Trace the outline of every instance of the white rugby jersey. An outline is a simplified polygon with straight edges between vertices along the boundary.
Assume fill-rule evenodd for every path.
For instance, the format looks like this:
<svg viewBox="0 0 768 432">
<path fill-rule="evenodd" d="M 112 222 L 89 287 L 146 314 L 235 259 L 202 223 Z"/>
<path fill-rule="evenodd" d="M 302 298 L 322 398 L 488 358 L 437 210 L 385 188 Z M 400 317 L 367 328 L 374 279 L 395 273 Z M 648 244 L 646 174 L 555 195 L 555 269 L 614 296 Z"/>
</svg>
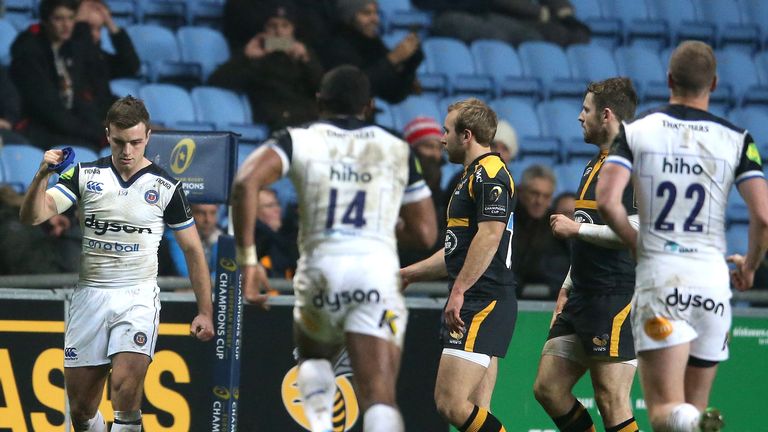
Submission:
<svg viewBox="0 0 768 432">
<path fill-rule="evenodd" d="M 55 186 L 49 189 L 46 193 L 67 197 L 56 201 L 61 202 L 69 200 L 70 204 L 58 209 L 60 213 L 74 204 L 78 205 L 80 223 L 83 235 L 79 285 L 103 288 L 120 288 L 155 282 L 158 270 L 158 247 L 166 224 L 173 230 L 183 229 L 194 224 L 190 207 L 180 182 L 169 175 L 157 165 L 152 164 L 142 169 L 127 181 L 123 181 L 112 164 L 110 156 L 90 163 L 80 163 L 66 171 Z"/>
<path fill-rule="evenodd" d="M 620 164 L 633 172 L 640 219 L 636 288 L 650 288 L 664 286 L 676 286 L 728 288 L 728 272 L 724 257 L 726 251 L 725 232 L 725 212 L 728 195 L 732 184 L 763 176 L 760 156 L 754 141 L 748 132 L 710 113 L 681 105 L 669 105 L 647 112 L 630 122 L 623 123 L 621 131 L 606 162 Z"/>
<path fill-rule="evenodd" d="M 408 145 L 402 140 L 380 127 L 364 123 L 352 117 L 344 117 L 277 132 L 266 144 L 275 150 L 282 159 L 283 175 L 288 175 L 296 188 L 299 200 L 300 227 L 299 234 L 299 249 L 303 256 L 318 246 L 339 243 L 345 253 L 369 252 L 371 244 L 370 240 L 381 243 L 393 251 L 396 247 L 395 228 L 401 205 L 421 200 L 431 195 Z"/>
</svg>

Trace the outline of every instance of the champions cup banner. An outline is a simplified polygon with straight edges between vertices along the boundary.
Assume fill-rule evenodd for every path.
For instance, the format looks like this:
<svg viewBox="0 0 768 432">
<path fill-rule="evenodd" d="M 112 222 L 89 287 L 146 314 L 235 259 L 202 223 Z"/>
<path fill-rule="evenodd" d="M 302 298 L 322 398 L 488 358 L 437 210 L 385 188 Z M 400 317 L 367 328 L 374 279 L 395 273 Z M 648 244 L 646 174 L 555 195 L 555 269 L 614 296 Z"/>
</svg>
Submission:
<svg viewBox="0 0 768 432">
<path fill-rule="evenodd" d="M 240 394 L 239 386 L 240 378 L 242 315 L 243 306 L 242 302 L 240 273 L 235 260 L 235 241 L 233 236 L 221 235 L 218 241 L 217 265 L 213 289 L 214 331 L 214 340 L 215 350 L 212 362 L 213 376 L 210 415 L 210 432 L 237 432 L 238 405 Z"/>
<path fill-rule="evenodd" d="M 183 182 L 184 189 L 191 203 L 228 203 L 231 183 L 236 171 L 238 135 L 230 132 L 196 132 L 158 131 L 153 133 L 146 151 L 147 158 L 164 169 L 173 177 Z"/>
</svg>

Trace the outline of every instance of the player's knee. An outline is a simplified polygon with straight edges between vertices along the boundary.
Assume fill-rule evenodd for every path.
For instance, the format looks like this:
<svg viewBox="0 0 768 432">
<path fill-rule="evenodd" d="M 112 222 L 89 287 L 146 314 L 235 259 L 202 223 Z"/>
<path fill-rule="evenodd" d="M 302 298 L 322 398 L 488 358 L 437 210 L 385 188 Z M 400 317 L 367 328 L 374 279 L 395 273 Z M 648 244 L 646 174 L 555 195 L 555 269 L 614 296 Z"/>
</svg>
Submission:
<svg viewBox="0 0 768 432">
<path fill-rule="evenodd" d="M 537 379 L 534 384 L 533 390 L 535 399 L 543 406 L 551 405 L 553 401 L 557 400 L 563 396 L 563 392 L 559 390 L 557 385 L 551 382 Z"/>
<path fill-rule="evenodd" d="M 471 412 L 471 406 L 468 410 L 465 406 L 472 405 L 466 400 L 460 400 L 456 397 L 453 397 L 449 394 L 435 392 L 435 402 L 438 412 L 444 419 L 453 424 L 461 424 L 464 422 Z"/>
<path fill-rule="evenodd" d="M 629 406 L 629 395 L 611 388 L 603 387 L 595 387 L 595 400 L 601 413 L 609 413 L 625 405 Z"/>
</svg>

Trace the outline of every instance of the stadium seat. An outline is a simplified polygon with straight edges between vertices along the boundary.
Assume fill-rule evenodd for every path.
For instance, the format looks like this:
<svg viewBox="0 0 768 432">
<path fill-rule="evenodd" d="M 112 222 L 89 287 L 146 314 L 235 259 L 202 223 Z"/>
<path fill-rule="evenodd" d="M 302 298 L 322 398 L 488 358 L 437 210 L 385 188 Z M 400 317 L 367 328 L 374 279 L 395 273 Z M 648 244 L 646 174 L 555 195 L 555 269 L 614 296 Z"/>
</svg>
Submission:
<svg viewBox="0 0 768 432">
<path fill-rule="evenodd" d="M 230 55 L 229 47 L 223 35 L 218 31 L 210 28 L 204 27 L 183 26 L 177 30 L 177 35 L 182 61 L 189 63 L 195 63 L 200 65 L 201 71 L 201 81 L 206 82 L 211 73 L 221 64 L 225 62 L 229 59 Z"/>
<path fill-rule="evenodd" d="M 5 19 L 0 19 L 0 65 L 7 67 L 10 65 L 10 48 L 18 33 L 16 29 L 11 22 Z"/>
<path fill-rule="evenodd" d="M 586 80 L 575 80 L 571 77 L 569 62 L 563 50 L 557 45 L 548 42 L 533 41 L 520 44 L 518 50 L 525 74 L 528 78 L 540 78 L 544 91 L 548 98 L 559 96 L 582 96 L 585 89 Z"/>
<path fill-rule="evenodd" d="M 583 134 L 581 125 L 578 120 L 578 116 L 581 110 L 581 103 L 570 100 L 553 100 L 540 103 L 537 107 L 537 112 L 539 117 L 539 121 L 543 128 L 546 135 L 558 138 L 563 144 L 563 149 L 567 149 L 575 154 L 594 154 L 594 151 L 585 151 L 590 148 L 583 143 Z M 567 159 L 571 154 L 564 153 L 562 156 Z"/>
<path fill-rule="evenodd" d="M 253 143 L 239 142 L 238 145 L 238 167 L 240 167 L 245 160 L 260 144 Z"/>
<path fill-rule="evenodd" d="M 137 10 L 135 2 L 132 0 L 106 0 L 106 4 L 116 24 L 124 27 L 130 25 L 135 24 L 137 18 L 136 14 Z"/>
<path fill-rule="evenodd" d="M 650 0 L 649 5 L 655 9 L 657 16 L 661 19 L 666 21 L 669 29 L 671 38 L 670 42 L 672 46 L 676 46 L 680 41 L 689 39 L 700 40 L 713 44 L 715 39 L 715 29 L 713 24 L 701 22 L 696 13 L 694 5 L 691 0 Z"/>
<path fill-rule="evenodd" d="M 25 191 L 33 177 L 39 168 L 44 152 L 39 148 L 24 144 L 6 144 L 0 150 L 2 153 L 3 173 L 4 171 L 5 181 L 20 192 Z"/>
<path fill-rule="evenodd" d="M 428 116 L 437 119 L 443 118 L 437 107 L 437 104 L 434 98 L 423 95 L 419 96 L 410 96 L 400 103 L 392 106 L 392 110 L 394 125 L 396 130 L 401 131 L 406 124 L 414 118 L 418 116 Z"/>
<path fill-rule="evenodd" d="M 187 23 L 187 0 L 136 0 L 136 5 L 137 21 L 146 24 L 153 24 L 171 28 L 176 28 Z"/>
<path fill-rule="evenodd" d="M 200 123 L 196 119 L 193 103 L 189 94 L 186 90 L 178 86 L 170 84 L 146 84 L 140 88 L 139 93 L 140 98 L 143 99 L 150 114 L 153 123 L 158 123 L 171 129 L 188 130 L 196 130 L 209 131 L 214 129 L 213 123 Z"/>
<path fill-rule="evenodd" d="M 631 78 L 637 92 L 641 99 L 661 100 L 668 99 L 669 95 L 669 90 L 667 86 L 666 73 L 666 66 L 661 63 L 658 53 L 647 47 L 635 45 L 633 46 L 626 46 L 617 48 L 614 52 L 619 74 L 623 76 L 627 76 Z"/>
<path fill-rule="evenodd" d="M 395 129 L 395 126 L 392 113 L 392 108 L 389 103 L 379 98 L 375 98 L 375 107 L 376 111 L 375 116 L 375 123 L 381 126 L 391 129 Z"/>
<path fill-rule="evenodd" d="M 425 55 L 426 73 L 434 75 L 444 75 L 446 79 L 448 92 L 452 94 L 461 92 L 490 95 L 493 87 L 490 76 L 481 74 L 476 71 L 470 51 L 464 43 L 457 39 L 432 37 L 423 41 L 422 45 Z"/>
<path fill-rule="evenodd" d="M 514 128 L 521 142 L 533 137 L 538 137 L 542 136 L 542 131 L 537 114 L 531 102 L 525 99 L 511 98 L 503 98 L 490 101 L 490 107 L 496 112 L 499 117 L 508 121 Z"/>
<path fill-rule="evenodd" d="M 498 40 L 477 40 L 471 44 L 470 49 L 474 62 L 476 71 L 481 74 L 490 76 L 493 80 L 495 96 L 500 97 L 510 95 L 530 97 L 532 99 L 538 99 L 542 98 L 541 84 L 537 79 L 524 77 L 523 68 L 518 55 L 512 46 Z"/>
<path fill-rule="evenodd" d="M 737 108 L 730 111 L 728 117 L 736 126 L 744 128 L 748 130 L 759 147 L 763 157 L 768 156 L 768 109 L 760 106 L 747 106 L 749 107 Z"/>
<path fill-rule="evenodd" d="M 225 0 L 187 0 L 187 23 L 190 25 L 200 25 L 204 23 L 209 26 L 216 27 L 220 26 L 223 15 Z"/>
<path fill-rule="evenodd" d="M 247 114 L 240 96 L 234 92 L 223 88 L 202 86 L 193 88 L 190 94 L 194 108 L 196 120 L 214 124 L 217 130 L 238 132 L 243 140 L 259 142 L 266 138 L 266 132 L 262 126 L 253 124 L 251 117 Z"/>
<path fill-rule="evenodd" d="M 453 163 L 447 162 L 441 166 L 440 190 L 445 191 L 451 186 L 451 181 L 458 173 L 462 171 L 464 165 Z"/>
<path fill-rule="evenodd" d="M 413 7 L 410 0 L 386 0 L 378 3 L 384 28 L 388 30 L 397 29 L 427 29 L 431 27 L 431 14 L 421 11 Z"/>
<path fill-rule="evenodd" d="M 768 36 L 768 3 L 764 0 L 739 0 L 739 4 L 741 7 L 744 22 L 751 23 L 758 26 L 758 30 L 760 31 L 760 42 L 765 43 L 766 39 Z"/>
<path fill-rule="evenodd" d="M 391 50 L 395 48 L 409 33 L 407 30 L 395 30 L 386 33 L 382 35 L 382 40 L 387 48 Z"/>
<path fill-rule="evenodd" d="M 118 78 L 110 81 L 110 89 L 112 94 L 118 97 L 124 97 L 128 95 L 138 96 L 139 90 L 142 84 L 138 79 L 128 78 Z"/>
<path fill-rule="evenodd" d="M 558 165 L 555 168 L 555 173 L 557 177 L 557 184 L 556 193 L 569 192 L 577 193 L 586 165 L 580 161 Z M 594 146 L 593 149 L 597 150 Z"/>
<path fill-rule="evenodd" d="M 618 19 L 622 26 L 624 45 L 630 45 L 639 44 L 645 46 L 652 47 L 657 49 L 668 44 L 669 31 L 666 23 L 655 17 L 649 9 L 646 2 L 642 0 L 602 0 L 602 9 L 605 16 Z"/>
<path fill-rule="evenodd" d="M 735 185 L 730 191 L 726 208 L 726 220 L 728 224 L 741 223 L 745 224 L 749 222 L 749 212 L 746 203 Z"/>
<path fill-rule="evenodd" d="M 737 105 L 741 105 L 751 103 L 759 103 L 768 104 L 768 86 L 761 84 L 759 80 L 757 68 L 750 55 L 741 50 L 728 48 L 716 52 L 719 79 L 724 83 L 728 83 L 733 90 L 733 96 Z"/>
<path fill-rule="evenodd" d="M 740 10 L 740 5 L 739 1 L 733 0 L 695 0 L 696 8 L 699 13 L 700 20 L 714 25 L 716 32 L 716 40 L 717 46 L 723 47 L 733 45 L 742 46 L 744 50 L 750 53 L 760 45 L 760 32 L 758 26 L 749 20 L 744 19 Z"/>
<path fill-rule="evenodd" d="M 100 158 L 108 157 L 111 156 L 111 149 L 110 147 L 106 147 L 104 148 L 103 148 L 99 151 L 98 156 Z"/>
<path fill-rule="evenodd" d="M 729 226 L 726 232 L 726 237 L 727 253 L 728 255 L 737 253 L 743 255 L 745 255 L 748 249 L 749 229 L 748 225 L 744 224 L 734 224 Z"/>
<path fill-rule="evenodd" d="M 172 31 L 166 28 L 151 24 L 127 26 L 126 30 L 134 45 L 145 70 L 144 72 L 152 82 L 167 78 L 193 78 L 199 81 L 201 77 L 201 65 L 182 62 L 181 55 L 177 40 Z"/>
<path fill-rule="evenodd" d="M 570 63 L 571 73 L 574 78 L 586 80 L 592 82 L 618 76 L 618 69 L 612 54 L 607 48 L 597 45 L 589 45 L 579 44 L 577 45 L 572 45 L 566 49 L 566 54 Z"/>
<path fill-rule="evenodd" d="M 592 33 L 592 41 L 608 48 L 613 48 L 622 42 L 622 32 L 621 25 L 618 19 L 608 17 L 604 14 L 599 0 L 572 0 L 571 2 L 574 6 L 576 17 L 589 26 Z"/>
</svg>

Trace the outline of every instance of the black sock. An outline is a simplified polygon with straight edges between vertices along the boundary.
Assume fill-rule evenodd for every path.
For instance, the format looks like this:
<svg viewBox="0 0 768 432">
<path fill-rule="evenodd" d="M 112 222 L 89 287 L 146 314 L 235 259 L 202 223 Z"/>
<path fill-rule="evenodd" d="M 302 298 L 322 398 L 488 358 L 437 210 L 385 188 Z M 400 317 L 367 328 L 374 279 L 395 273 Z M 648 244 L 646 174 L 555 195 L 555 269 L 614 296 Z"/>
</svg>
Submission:
<svg viewBox="0 0 768 432">
<path fill-rule="evenodd" d="M 631 418 L 615 426 L 606 428 L 606 432 L 639 432 L 639 427 L 634 417 Z"/>
<path fill-rule="evenodd" d="M 595 430 L 593 421 L 586 409 L 577 399 L 570 411 L 566 414 L 552 419 L 561 432 L 594 432 Z"/>
<path fill-rule="evenodd" d="M 501 422 L 486 409 L 474 406 L 472 413 L 464 424 L 458 430 L 462 432 L 504 432 L 506 431 Z"/>
</svg>

